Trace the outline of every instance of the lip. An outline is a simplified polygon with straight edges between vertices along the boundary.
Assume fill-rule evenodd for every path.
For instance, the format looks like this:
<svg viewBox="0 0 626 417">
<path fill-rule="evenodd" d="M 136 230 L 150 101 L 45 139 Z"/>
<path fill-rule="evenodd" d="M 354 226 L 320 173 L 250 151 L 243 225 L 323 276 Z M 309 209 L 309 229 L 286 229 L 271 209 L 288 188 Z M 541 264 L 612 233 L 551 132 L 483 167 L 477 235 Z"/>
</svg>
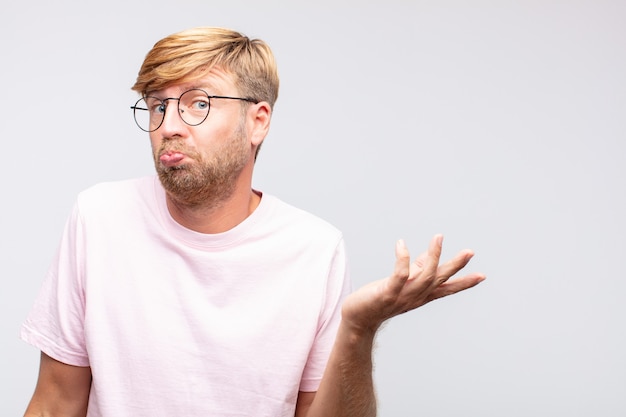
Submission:
<svg viewBox="0 0 626 417">
<path fill-rule="evenodd" d="M 167 167 L 173 167 L 179 165 L 187 156 L 183 152 L 170 150 L 168 151 L 164 151 L 159 154 L 159 159 L 162 164 Z"/>
</svg>

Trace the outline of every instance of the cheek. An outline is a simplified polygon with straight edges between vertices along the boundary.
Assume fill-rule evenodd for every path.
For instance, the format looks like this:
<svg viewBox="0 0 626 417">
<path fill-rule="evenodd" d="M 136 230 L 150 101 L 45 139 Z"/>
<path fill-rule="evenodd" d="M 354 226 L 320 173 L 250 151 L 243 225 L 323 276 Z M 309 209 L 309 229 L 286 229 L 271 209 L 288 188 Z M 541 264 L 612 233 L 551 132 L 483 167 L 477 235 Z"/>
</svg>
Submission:
<svg viewBox="0 0 626 417">
<path fill-rule="evenodd" d="M 206 121 L 201 125 L 194 127 L 191 141 L 187 146 L 192 147 L 201 152 L 208 153 L 212 153 L 231 143 L 235 134 L 236 129 L 236 125 L 227 123 L 210 125 Z M 205 127 L 204 124 L 208 124 Z"/>
<path fill-rule="evenodd" d="M 158 150 L 161 145 L 161 140 L 154 135 L 152 134 L 150 134 L 150 140 L 151 148 L 153 152 L 157 150 Z"/>
</svg>

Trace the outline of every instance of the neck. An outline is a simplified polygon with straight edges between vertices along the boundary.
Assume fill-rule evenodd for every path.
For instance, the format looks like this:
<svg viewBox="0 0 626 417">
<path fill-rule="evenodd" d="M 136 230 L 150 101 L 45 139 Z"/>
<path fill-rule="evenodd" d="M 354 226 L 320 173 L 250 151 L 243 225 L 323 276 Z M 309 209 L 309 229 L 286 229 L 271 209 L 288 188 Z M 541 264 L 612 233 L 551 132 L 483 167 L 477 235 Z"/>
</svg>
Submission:
<svg viewBox="0 0 626 417">
<path fill-rule="evenodd" d="M 183 226 L 191 230 L 202 233 L 211 234 L 221 233 L 229 230 L 236 226 L 246 219 L 259 205 L 261 198 L 259 193 L 250 188 L 245 192 L 235 193 L 225 201 L 215 202 L 207 202 L 207 204 L 190 206 L 183 204 L 167 193 L 166 198 L 167 207 L 173 219 Z"/>
</svg>

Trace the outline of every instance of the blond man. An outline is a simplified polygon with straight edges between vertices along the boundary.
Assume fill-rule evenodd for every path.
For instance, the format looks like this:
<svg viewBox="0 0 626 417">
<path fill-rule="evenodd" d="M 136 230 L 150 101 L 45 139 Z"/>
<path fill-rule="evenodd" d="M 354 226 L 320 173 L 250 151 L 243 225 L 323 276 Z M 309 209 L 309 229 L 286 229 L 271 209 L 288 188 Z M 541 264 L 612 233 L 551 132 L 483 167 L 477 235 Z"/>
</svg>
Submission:
<svg viewBox="0 0 626 417">
<path fill-rule="evenodd" d="M 273 53 L 265 43 L 222 28 L 195 28 L 159 40 L 146 57 L 133 88 L 142 97 L 131 107 L 137 124 L 149 134 L 157 176 L 94 185 L 78 195 L 56 255 L 33 308 L 22 328 L 21 337 L 41 350 L 40 374 L 25 416 L 108 416 L 112 417 L 197 416 L 372 416 L 377 413 L 372 376 L 372 343 L 382 322 L 433 300 L 471 287 L 484 280 L 483 274 L 469 274 L 449 281 L 472 257 L 471 250 L 462 251 L 451 260 L 440 264 L 442 236 L 434 236 L 427 252 L 412 261 L 402 240 L 396 244 L 397 259 L 391 276 L 351 292 L 342 233 L 326 222 L 252 187 L 253 169 L 258 152 L 268 132 L 279 83 Z"/>
</svg>

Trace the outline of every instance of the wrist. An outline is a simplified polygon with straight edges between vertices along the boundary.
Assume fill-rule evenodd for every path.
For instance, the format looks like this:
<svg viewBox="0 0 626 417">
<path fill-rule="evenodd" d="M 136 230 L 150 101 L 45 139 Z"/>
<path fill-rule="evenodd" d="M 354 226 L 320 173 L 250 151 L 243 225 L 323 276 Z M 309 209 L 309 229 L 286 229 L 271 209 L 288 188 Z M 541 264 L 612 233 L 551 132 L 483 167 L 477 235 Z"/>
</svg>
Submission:
<svg viewBox="0 0 626 417">
<path fill-rule="evenodd" d="M 346 321 L 342 321 L 338 331 L 338 338 L 353 349 L 361 347 L 364 349 L 371 349 L 379 326 L 373 327 L 358 326 Z"/>
</svg>

